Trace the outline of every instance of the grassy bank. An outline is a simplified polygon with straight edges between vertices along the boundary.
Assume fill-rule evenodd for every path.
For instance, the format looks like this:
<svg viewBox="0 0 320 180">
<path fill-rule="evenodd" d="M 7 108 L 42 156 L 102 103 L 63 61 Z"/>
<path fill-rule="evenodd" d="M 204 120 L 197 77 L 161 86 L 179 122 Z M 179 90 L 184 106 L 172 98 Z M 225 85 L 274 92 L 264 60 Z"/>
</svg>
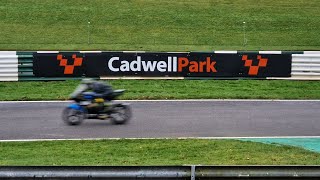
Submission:
<svg viewBox="0 0 320 180">
<path fill-rule="evenodd" d="M 121 99 L 320 99 L 320 82 L 316 81 L 291 81 L 273 80 L 269 81 L 261 80 L 112 80 L 108 81 L 112 85 L 114 89 L 127 89 L 127 93 L 122 96 Z M 68 81 L 36 82 L 0 82 L 0 100 L 64 100 L 68 99 L 68 95 L 76 88 L 80 81 L 76 80 L 72 80 Z"/>
<path fill-rule="evenodd" d="M 135 50 L 158 51 L 201 51 L 224 50 L 320 50 L 320 36 L 319 32 L 320 22 L 320 6 L 318 0 L 299 1 L 295 0 L 270 0 L 266 1 L 248 0 L 235 0 L 231 1 L 219 0 L 178 0 L 174 1 L 164 0 L 110 0 L 106 1 L 98 0 L 87 1 L 83 0 L 0 0 L 0 50 Z"/>
<path fill-rule="evenodd" d="M 32 142 L 0 142 L 0 149 L 1 153 L 0 160 L 0 165 L 96 165 L 182 165 L 186 164 L 219 165 L 320 165 L 320 154 L 298 148 L 287 146 L 271 145 L 249 142 L 242 142 L 234 140 L 176 140 L 172 139 L 168 140 L 126 140 L 75 141 L 54 141 Z"/>
</svg>

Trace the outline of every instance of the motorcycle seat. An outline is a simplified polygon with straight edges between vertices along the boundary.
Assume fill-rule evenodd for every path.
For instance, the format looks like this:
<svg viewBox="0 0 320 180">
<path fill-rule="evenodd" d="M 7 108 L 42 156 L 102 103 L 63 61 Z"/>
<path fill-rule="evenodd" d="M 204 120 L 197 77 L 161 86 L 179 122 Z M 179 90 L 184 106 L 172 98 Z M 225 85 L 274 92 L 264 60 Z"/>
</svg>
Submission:
<svg viewBox="0 0 320 180">
<path fill-rule="evenodd" d="M 114 90 L 113 93 L 122 93 L 126 90 L 124 89 L 116 89 L 118 90 Z"/>
<path fill-rule="evenodd" d="M 123 89 L 117 89 L 119 90 L 114 90 L 112 93 L 111 97 L 114 98 L 123 94 L 125 90 Z"/>
</svg>

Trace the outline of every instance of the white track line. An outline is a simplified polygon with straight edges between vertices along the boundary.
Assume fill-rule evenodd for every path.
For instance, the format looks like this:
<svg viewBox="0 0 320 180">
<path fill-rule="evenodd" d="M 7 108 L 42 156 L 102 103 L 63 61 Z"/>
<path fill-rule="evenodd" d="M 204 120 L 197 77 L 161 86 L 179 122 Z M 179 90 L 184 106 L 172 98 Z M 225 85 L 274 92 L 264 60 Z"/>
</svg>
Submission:
<svg viewBox="0 0 320 180">
<path fill-rule="evenodd" d="M 316 139 L 320 138 L 320 136 L 267 136 L 265 137 L 175 137 L 177 138 L 173 137 L 153 138 L 93 138 L 73 139 L 27 139 L 7 140 L 0 140 L 0 142 L 25 142 L 44 141 L 71 141 L 90 140 L 121 140 L 125 139 L 134 140 L 159 140 L 172 140 L 176 139 L 183 140 L 189 139 L 210 140 L 215 140 L 234 139 L 278 139 L 282 138 L 289 139 L 296 139 L 300 138 L 301 139 L 303 138 Z"/>
<path fill-rule="evenodd" d="M 290 100 L 270 99 L 262 99 L 264 100 L 258 99 L 175 99 L 172 99 L 168 100 L 117 100 L 115 101 L 124 102 L 320 102 L 320 100 L 316 99 L 310 100 Z M 73 102 L 71 101 L 62 101 L 50 100 L 48 101 L 0 101 L 0 103 L 60 103 Z"/>
</svg>

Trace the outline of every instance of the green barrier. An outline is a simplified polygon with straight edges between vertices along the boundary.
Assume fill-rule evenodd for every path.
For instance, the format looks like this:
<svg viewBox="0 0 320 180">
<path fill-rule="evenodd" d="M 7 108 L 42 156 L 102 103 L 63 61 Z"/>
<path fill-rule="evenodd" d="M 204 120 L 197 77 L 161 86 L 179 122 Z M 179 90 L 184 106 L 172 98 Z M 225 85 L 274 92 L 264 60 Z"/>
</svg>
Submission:
<svg viewBox="0 0 320 180">
<path fill-rule="evenodd" d="M 25 80 L 25 78 L 32 78 L 34 77 L 33 72 L 33 52 L 17 52 L 18 58 L 18 80 L 21 81 Z"/>
</svg>

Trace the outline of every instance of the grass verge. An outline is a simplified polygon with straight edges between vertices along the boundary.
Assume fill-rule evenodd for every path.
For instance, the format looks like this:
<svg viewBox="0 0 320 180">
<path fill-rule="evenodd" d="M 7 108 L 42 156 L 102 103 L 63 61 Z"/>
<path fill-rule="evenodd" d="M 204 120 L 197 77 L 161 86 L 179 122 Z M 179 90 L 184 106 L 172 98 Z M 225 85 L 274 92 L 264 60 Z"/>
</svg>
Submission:
<svg viewBox="0 0 320 180">
<path fill-rule="evenodd" d="M 220 0 L 160 0 L 110 0 L 106 1 L 100 0 L 54 0 L 0 0 L 0 50 L 7 50 L 132 50 L 159 51 L 201 51 L 224 50 L 320 50 L 320 36 L 319 32 L 320 22 L 320 6 L 318 0 L 299 1 L 295 0 L 234 0 L 230 1 Z"/>
<path fill-rule="evenodd" d="M 132 140 L 121 139 L 119 140 L 99 140 L 93 141 L 89 140 L 65 141 L 50 141 L 28 142 L 0 142 L 0 165 L 55 165 L 59 166 L 64 165 L 151 165 L 192 165 L 196 164 L 209 165 L 320 165 L 320 154 L 299 148 L 288 146 L 272 145 L 250 142 L 244 142 L 236 140 L 199 140 L 187 139 L 183 140 L 173 139 L 166 139 L 146 140 L 148 139 Z"/>
<path fill-rule="evenodd" d="M 261 80 L 110 80 L 109 83 L 116 89 L 127 89 L 127 92 L 120 99 L 320 99 L 320 81 L 305 81 Z M 80 81 L 78 80 L 72 80 L 68 81 L 36 82 L 0 82 L 0 101 L 15 100 L 64 100 L 68 99 L 68 95 L 76 88 Z"/>
</svg>

